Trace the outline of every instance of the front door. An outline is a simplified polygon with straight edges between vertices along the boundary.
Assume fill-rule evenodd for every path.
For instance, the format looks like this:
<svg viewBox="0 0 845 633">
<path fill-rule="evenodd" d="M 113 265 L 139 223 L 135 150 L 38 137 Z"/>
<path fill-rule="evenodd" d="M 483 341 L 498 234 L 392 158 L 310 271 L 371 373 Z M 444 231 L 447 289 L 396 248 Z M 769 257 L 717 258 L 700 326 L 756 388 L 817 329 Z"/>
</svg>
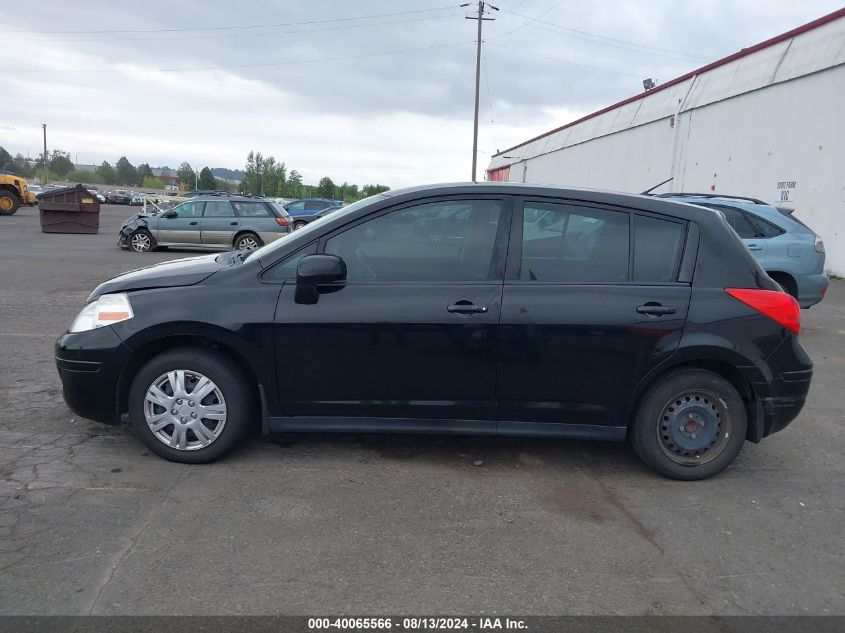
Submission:
<svg viewBox="0 0 845 633">
<path fill-rule="evenodd" d="M 168 214 L 163 214 L 158 218 L 156 239 L 161 244 L 200 244 L 200 224 L 204 203 L 200 201 L 189 201 L 176 206 L 172 211 L 176 213 L 176 217 L 167 217 Z"/>
<path fill-rule="evenodd" d="M 640 379 L 675 350 L 685 321 L 690 297 L 690 286 L 676 281 L 686 230 L 685 222 L 577 203 L 526 200 L 515 213 L 504 288 L 500 336 L 500 362 L 498 374 L 499 416 L 503 429 L 510 423 L 622 426 L 624 406 Z M 511 431 L 522 426 L 530 425 L 511 424 Z"/>
<path fill-rule="evenodd" d="M 285 282 L 276 312 L 277 370 L 283 409 L 289 415 L 396 419 L 407 428 L 412 428 L 402 419 L 485 421 L 491 431 L 495 415 L 495 380 L 504 252 L 510 215 L 507 199 L 478 197 L 442 200 L 405 206 L 367 218 L 320 241 L 320 250 L 344 258 L 349 273 L 346 282 L 322 288 L 316 303 L 297 303 L 296 283 Z"/>
</svg>

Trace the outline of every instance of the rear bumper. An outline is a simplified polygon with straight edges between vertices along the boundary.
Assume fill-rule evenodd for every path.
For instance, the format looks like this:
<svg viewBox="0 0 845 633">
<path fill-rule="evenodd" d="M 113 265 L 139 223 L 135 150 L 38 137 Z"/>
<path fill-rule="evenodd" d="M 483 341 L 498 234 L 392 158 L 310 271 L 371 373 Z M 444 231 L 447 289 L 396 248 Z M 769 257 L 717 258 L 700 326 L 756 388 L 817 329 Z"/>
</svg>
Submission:
<svg viewBox="0 0 845 633">
<path fill-rule="evenodd" d="M 57 369 L 62 383 L 63 395 L 66 403 L 72 411 L 83 417 L 106 423 L 117 423 L 120 419 L 117 400 L 117 388 L 119 376 L 131 353 L 109 326 L 90 331 L 74 334 L 66 334 L 57 341 L 55 351 Z"/>
<path fill-rule="evenodd" d="M 782 430 L 792 422 L 799 414 L 803 408 L 809 391 L 812 375 L 812 369 L 782 373 L 771 385 L 770 395 L 759 398 L 759 407 L 762 411 L 763 419 L 763 437 Z M 754 386 L 759 388 L 759 384 Z"/>
<path fill-rule="evenodd" d="M 801 308 L 807 308 L 820 302 L 826 293 L 829 283 L 829 279 L 827 275 L 823 274 L 814 274 L 812 275 L 796 275 L 795 277 L 798 294 L 798 301 Z"/>
</svg>

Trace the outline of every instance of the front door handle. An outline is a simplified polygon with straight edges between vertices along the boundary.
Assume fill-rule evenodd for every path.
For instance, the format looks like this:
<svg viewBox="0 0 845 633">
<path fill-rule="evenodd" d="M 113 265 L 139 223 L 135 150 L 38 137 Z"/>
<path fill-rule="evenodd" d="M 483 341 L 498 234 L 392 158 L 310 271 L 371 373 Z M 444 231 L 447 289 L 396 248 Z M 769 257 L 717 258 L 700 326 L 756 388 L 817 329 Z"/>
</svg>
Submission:
<svg viewBox="0 0 845 633">
<path fill-rule="evenodd" d="M 747 246 L 748 250 L 756 251 L 760 251 L 763 250 L 762 246 L 761 246 L 757 244 L 750 244 L 748 245 Z"/>
<path fill-rule="evenodd" d="M 649 303 L 637 307 L 636 311 L 641 314 L 657 316 L 669 314 L 675 314 L 677 311 L 676 307 L 670 306 L 665 306 L 655 303 Z"/>
<path fill-rule="evenodd" d="M 197 222 L 196 221 L 192 221 L 189 223 L 192 227 L 193 226 L 197 225 Z"/>
<path fill-rule="evenodd" d="M 485 313 L 488 311 L 488 307 L 474 304 L 471 302 L 466 300 L 462 300 L 448 306 L 447 311 L 451 313 L 466 314 L 481 313 Z"/>
</svg>

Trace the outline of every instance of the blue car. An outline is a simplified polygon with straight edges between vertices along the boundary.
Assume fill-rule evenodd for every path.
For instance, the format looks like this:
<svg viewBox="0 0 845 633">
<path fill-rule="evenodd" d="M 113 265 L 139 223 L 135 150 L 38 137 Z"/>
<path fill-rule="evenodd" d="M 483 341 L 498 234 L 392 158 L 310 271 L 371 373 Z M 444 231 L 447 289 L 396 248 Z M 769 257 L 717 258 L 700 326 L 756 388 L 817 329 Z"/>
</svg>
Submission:
<svg viewBox="0 0 845 633">
<path fill-rule="evenodd" d="M 796 298 L 802 308 L 807 308 L 821 301 L 827 291 L 829 280 L 824 272 L 825 252 L 823 241 L 816 233 L 794 216 L 792 209 L 779 208 L 759 200 L 751 198 L 710 194 L 678 193 L 658 196 L 716 209 L 722 212 L 730 225 L 772 279 L 778 282 L 784 290 Z"/>
<path fill-rule="evenodd" d="M 288 203 L 284 207 L 294 220 L 293 229 L 296 230 L 315 220 L 324 215 L 322 212 L 328 209 L 335 210 L 343 206 L 343 201 L 331 199 L 316 198 L 298 199 Z"/>
</svg>

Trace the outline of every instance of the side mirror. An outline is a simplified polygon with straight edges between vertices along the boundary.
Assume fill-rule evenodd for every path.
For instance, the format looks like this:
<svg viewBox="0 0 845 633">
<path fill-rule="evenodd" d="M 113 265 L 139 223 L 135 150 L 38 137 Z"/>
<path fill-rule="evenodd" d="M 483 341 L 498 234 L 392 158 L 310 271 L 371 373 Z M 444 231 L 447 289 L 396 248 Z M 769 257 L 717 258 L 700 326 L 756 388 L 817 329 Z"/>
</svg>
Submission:
<svg viewBox="0 0 845 633">
<path fill-rule="evenodd" d="M 302 257 L 297 266 L 297 284 L 314 286 L 343 281 L 347 278 L 347 268 L 343 259 L 335 255 L 310 255 Z"/>
<path fill-rule="evenodd" d="M 178 217 L 178 213 L 176 211 L 170 210 L 171 211 L 167 211 L 164 215 L 165 218 L 171 219 L 176 218 Z"/>
</svg>

